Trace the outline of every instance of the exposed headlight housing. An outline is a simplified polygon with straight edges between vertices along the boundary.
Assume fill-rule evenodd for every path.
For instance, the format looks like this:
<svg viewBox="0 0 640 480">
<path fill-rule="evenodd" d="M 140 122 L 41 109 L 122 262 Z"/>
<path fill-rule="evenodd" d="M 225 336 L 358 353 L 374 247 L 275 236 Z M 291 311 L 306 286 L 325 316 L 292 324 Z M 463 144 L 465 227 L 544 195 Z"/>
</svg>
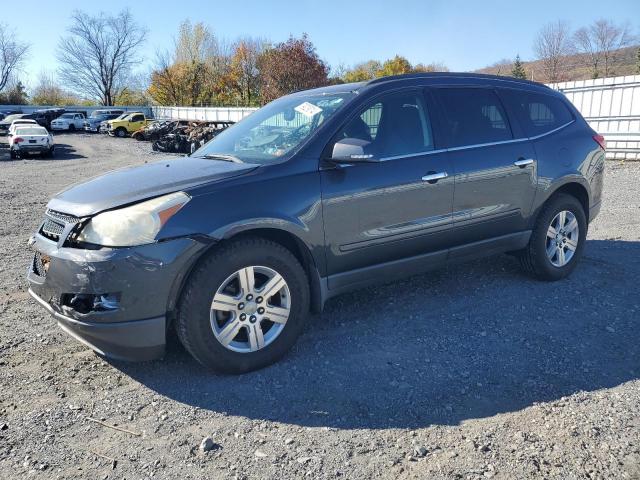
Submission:
<svg viewBox="0 0 640 480">
<path fill-rule="evenodd" d="M 126 207 L 101 213 L 90 219 L 78 235 L 77 241 L 109 247 L 120 247 L 141 245 L 154 243 L 156 236 L 164 224 L 191 199 L 185 192 L 176 192 Z"/>
</svg>

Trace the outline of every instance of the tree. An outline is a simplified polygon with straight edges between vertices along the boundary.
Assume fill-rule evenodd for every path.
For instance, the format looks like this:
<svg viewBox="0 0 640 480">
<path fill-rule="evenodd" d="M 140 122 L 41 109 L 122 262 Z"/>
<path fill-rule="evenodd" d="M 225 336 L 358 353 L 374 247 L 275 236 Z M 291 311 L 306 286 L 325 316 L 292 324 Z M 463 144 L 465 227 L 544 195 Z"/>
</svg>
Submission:
<svg viewBox="0 0 640 480">
<path fill-rule="evenodd" d="M 636 62 L 636 73 L 639 74 L 640 74 L 640 48 L 637 49 Z"/>
<path fill-rule="evenodd" d="M 61 39 L 58 49 L 58 59 L 61 65 L 60 78 L 79 93 L 88 97 L 97 99 L 104 105 L 112 105 L 119 91 L 125 86 L 124 82 L 133 66 L 141 62 L 137 56 L 139 48 L 146 39 L 146 30 L 136 23 L 128 10 L 124 10 L 114 16 L 102 13 L 94 17 L 81 11 L 75 11 L 72 16 L 72 24 L 68 29 L 69 35 Z"/>
<path fill-rule="evenodd" d="M 524 79 L 528 78 L 527 77 L 526 72 L 518 54 L 516 57 L 511 70 L 511 76 L 515 78 Z"/>
<path fill-rule="evenodd" d="M 274 47 L 266 49 L 259 58 L 259 68 L 261 76 L 261 93 L 263 102 L 267 102 L 286 94 L 301 90 L 323 86 L 328 84 L 328 67 L 318 56 L 315 47 L 305 33 L 300 39 L 290 37 L 288 41 L 278 44 Z"/>
<path fill-rule="evenodd" d="M 9 88 L 4 91 L 0 96 L 0 104 L 17 105 L 24 105 L 28 103 L 28 96 L 25 88 L 23 84 L 18 80 Z"/>
<path fill-rule="evenodd" d="M 574 41 L 578 51 L 584 54 L 591 69 L 592 78 L 599 78 L 602 67 L 605 78 L 613 74 L 611 69 L 617 60 L 616 55 L 616 51 L 621 48 L 631 45 L 635 39 L 631 33 L 629 23 L 618 25 L 608 19 L 599 19 L 589 26 L 580 28 L 574 33 Z"/>
<path fill-rule="evenodd" d="M 573 48 L 568 23 L 559 20 L 548 24 L 540 30 L 535 40 L 534 47 L 537 57 L 542 61 L 542 68 L 547 82 L 554 83 L 561 81 L 563 77 L 563 70 L 565 66 L 566 56 L 570 54 Z"/>
<path fill-rule="evenodd" d="M 0 92 L 3 91 L 12 78 L 16 71 L 18 71 L 26 59 L 29 49 L 29 45 L 21 42 L 17 39 L 14 32 L 10 30 L 8 26 L 0 23 Z"/>
<path fill-rule="evenodd" d="M 370 80 L 376 78 L 377 72 L 381 70 L 382 66 L 380 62 L 375 60 L 370 60 L 366 62 L 358 64 L 351 69 L 345 72 L 343 76 L 344 81 L 348 83 L 353 82 L 360 82 Z"/>
<path fill-rule="evenodd" d="M 241 102 L 245 105 L 250 106 L 258 98 L 259 84 L 259 77 L 258 62 L 262 49 L 262 42 L 250 38 L 246 38 L 238 41 L 235 46 L 230 66 L 230 76 L 239 94 Z"/>
<path fill-rule="evenodd" d="M 449 68 L 442 63 L 434 62 L 425 65 L 421 63 L 415 65 L 412 70 L 414 72 L 449 72 Z"/>
<path fill-rule="evenodd" d="M 43 70 L 38 77 L 38 82 L 33 91 L 31 97 L 31 103 L 36 105 L 57 106 L 61 106 L 78 104 L 81 100 L 77 97 L 61 88 L 57 80 L 53 74 Z"/>
<path fill-rule="evenodd" d="M 382 64 L 382 68 L 377 72 L 376 71 L 376 76 L 379 77 L 412 73 L 413 68 L 410 62 L 404 57 L 397 55 L 392 59 L 389 59 Z"/>
</svg>

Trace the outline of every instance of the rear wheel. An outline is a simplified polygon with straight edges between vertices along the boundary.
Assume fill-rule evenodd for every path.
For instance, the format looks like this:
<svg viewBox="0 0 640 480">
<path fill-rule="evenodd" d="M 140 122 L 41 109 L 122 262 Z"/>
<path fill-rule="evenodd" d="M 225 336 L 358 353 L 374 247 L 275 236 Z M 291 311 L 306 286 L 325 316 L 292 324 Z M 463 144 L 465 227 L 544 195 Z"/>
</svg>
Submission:
<svg viewBox="0 0 640 480">
<path fill-rule="evenodd" d="M 292 253 L 277 243 L 258 238 L 247 238 L 232 242 L 214 251 L 199 264 L 189 278 L 180 300 L 176 330 L 182 343 L 195 359 L 205 366 L 220 372 L 231 373 L 242 373 L 261 368 L 273 363 L 287 353 L 302 331 L 309 311 L 309 293 L 307 277 L 303 268 Z"/>
<path fill-rule="evenodd" d="M 574 270 L 583 251 L 587 230 L 587 221 L 583 206 L 575 197 L 565 194 L 558 194 L 548 201 L 540 213 L 533 230 L 528 246 L 518 253 L 519 258 L 523 269 L 537 278 L 544 280 L 553 281 L 565 278 Z"/>
<path fill-rule="evenodd" d="M 70 133 L 71 132 L 75 132 L 76 128 L 74 124 L 70 124 L 68 129 Z"/>
</svg>

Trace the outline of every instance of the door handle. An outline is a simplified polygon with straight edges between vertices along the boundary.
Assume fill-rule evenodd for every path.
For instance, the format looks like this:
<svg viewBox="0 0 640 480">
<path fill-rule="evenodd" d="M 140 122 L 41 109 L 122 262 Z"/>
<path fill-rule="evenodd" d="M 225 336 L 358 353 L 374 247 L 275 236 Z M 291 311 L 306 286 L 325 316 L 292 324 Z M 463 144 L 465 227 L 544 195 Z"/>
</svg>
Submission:
<svg viewBox="0 0 640 480">
<path fill-rule="evenodd" d="M 422 177 L 422 181 L 424 181 L 432 184 L 437 182 L 438 180 L 446 178 L 448 176 L 447 172 L 441 172 L 437 173 L 433 172 L 433 173 L 429 172 L 428 174 Z"/>
<path fill-rule="evenodd" d="M 519 167 L 522 168 L 523 168 L 534 163 L 534 159 L 528 158 L 530 159 L 527 159 L 521 158 L 514 162 L 514 165 Z"/>
</svg>

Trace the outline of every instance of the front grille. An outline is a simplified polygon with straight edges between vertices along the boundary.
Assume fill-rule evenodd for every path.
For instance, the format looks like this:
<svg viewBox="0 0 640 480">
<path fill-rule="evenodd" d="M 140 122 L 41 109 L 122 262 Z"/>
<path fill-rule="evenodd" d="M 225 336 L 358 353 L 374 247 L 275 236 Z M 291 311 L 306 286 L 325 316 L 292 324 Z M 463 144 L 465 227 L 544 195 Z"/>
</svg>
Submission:
<svg viewBox="0 0 640 480">
<path fill-rule="evenodd" d="M 44 221 L 40 230 L 40 233 L 47 238 L 57 242 L 62 234 L 67 224 L 77 224 L 81 220 L 77 217 L 48 209 L 46 210 Z"/>
</svg>

